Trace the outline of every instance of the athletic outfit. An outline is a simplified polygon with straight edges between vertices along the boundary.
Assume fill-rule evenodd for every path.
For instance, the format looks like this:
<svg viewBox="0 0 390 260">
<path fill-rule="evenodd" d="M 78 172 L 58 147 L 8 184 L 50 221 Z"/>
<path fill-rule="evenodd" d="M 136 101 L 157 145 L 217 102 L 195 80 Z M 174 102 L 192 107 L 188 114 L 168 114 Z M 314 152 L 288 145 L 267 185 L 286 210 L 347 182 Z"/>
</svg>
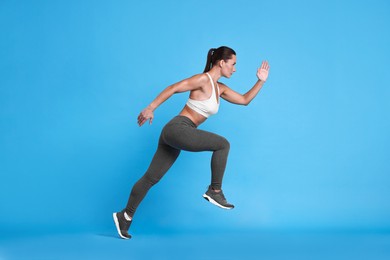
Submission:
<svg viewBox="0 0 390 260">
<path fill-rule="evenodd" d="M 214 83 L 211 77 L 208 73 L 206 73 L 209 78 L 211 82 L 212 88 L 212 93 L 209 99 L 200 101 L 189 98 L 186 104 L 191 109 L 207 118 L 212 115 L 217 113 L 219 109 L 219 103 L 217 100 L 216 92 L 215 88 Z M 220 93 L 219 88 L 217 83 L 218 98 Z"/>
<path fill-rule="evenodd" d="M 207 131 L 197 129 L 197 127 L 188 117 L 182 116 L 176 116 L 169 122 L 164 127 L 159 138 L 158 147 L 150 165 L 145 174 L 137 181 L 133 187 L 126 207 L 122 212 L 114 213 L 114 220 L 118 230 L 119 235 L 123 238 L 129 238 L 131 237 L 127 232 L 131 222 L 126 222 L 124 215 L 125 213 L 132 218 L 138 206 L 145 196 L 150 188 L 158 182 L 165 174 L 173 164 L 182 150 L 194 152 L 207 151 L 212 151 L 211 168 L 212 173 L 211 180 L 211 184 L 203 197 L 212 203 L 222 208 L 229 209 L 235 207 L 227 202 L 221 189 L 222 181 L 225 169 L 230 146 L 229 142 L 223 137 Z M 189 98 L 186 104 L 188 107 L 207 118 L 211 115 L 217 113 L 219 108 L 216 92 L 217 91 L 219 97 L 219 87 L 216 88 L 210 75 L 206 73 L 211 82 L 212 88 L 212 93 L 209 99 L 200 101 Z M 221 190 L 219 193 L 213 190 Z"/>
</svg>

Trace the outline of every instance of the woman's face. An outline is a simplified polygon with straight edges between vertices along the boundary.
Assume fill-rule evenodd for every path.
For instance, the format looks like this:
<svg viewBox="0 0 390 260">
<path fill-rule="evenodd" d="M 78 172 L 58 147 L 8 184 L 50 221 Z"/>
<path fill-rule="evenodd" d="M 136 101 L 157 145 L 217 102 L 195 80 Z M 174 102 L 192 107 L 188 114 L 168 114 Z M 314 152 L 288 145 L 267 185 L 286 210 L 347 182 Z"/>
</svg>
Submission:
<svg viewBox="0 0 390 260">
<path fill-rule="evenodd" d="M 226 62 L 224 61 L 221 62 L 222 70 L 222 76 L 227 77 L 225 78 L 230 78 L 232 75 L 236 70 L 235 66 L 236 64 L 236 55 L 232 55 L 232 57 L 228 60 Z"/>
</svg>

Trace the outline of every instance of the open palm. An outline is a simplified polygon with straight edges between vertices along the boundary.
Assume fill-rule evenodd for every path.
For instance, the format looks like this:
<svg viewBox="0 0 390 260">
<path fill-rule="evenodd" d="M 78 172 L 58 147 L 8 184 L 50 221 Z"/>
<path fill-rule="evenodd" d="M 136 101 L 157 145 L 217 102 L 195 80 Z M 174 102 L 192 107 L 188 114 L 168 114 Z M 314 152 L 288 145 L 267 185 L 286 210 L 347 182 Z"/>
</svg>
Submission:
<svg viewBox="0 0 390 260">
<path fill-rule="evenodd" d="M 268 61 L 263 61 L 261 66 L 262 67 L 258 68 L 257 75 L 258 79 L 262 81 L 266 81 L 268 77 L 269 71 L 270 65 L 269 67 Z"/>
</svg>

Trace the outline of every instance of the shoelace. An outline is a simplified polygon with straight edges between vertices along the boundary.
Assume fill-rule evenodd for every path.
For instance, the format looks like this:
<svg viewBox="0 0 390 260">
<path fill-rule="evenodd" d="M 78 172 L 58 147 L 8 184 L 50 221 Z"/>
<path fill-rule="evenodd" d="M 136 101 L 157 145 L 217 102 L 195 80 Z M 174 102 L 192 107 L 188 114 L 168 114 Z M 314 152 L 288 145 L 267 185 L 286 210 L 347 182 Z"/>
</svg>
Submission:
<svg viewBox="0 0 390 260">
<path fill-rule="evenodd" d="M 222 190 L 218 193 L 216 194 L 219 195 L 225 203 L 226 201 L 226 199 L 222 191 Z"/>
</svg>

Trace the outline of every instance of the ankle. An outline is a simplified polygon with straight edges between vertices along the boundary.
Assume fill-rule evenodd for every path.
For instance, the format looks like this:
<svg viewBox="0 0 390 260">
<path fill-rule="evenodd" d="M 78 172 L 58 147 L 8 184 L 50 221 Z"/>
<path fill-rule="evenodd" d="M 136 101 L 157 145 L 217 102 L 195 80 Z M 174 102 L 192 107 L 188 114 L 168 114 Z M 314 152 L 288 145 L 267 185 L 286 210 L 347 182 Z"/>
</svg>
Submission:
<svg viewBox="0 0 390 260">
<path fill-rule="evenodd" d="M 213 191 L 218 193 L 221 192 L 221 189 L 216 189 L 218 188 L 211 187 L 211 188 Z"/>
<path fill-rule="evenodd" d="M 130 216 L 125 212 L 124 211 L 124 216 L 127 221 L 132 221 L 132 217 Z"/>
</svg>

